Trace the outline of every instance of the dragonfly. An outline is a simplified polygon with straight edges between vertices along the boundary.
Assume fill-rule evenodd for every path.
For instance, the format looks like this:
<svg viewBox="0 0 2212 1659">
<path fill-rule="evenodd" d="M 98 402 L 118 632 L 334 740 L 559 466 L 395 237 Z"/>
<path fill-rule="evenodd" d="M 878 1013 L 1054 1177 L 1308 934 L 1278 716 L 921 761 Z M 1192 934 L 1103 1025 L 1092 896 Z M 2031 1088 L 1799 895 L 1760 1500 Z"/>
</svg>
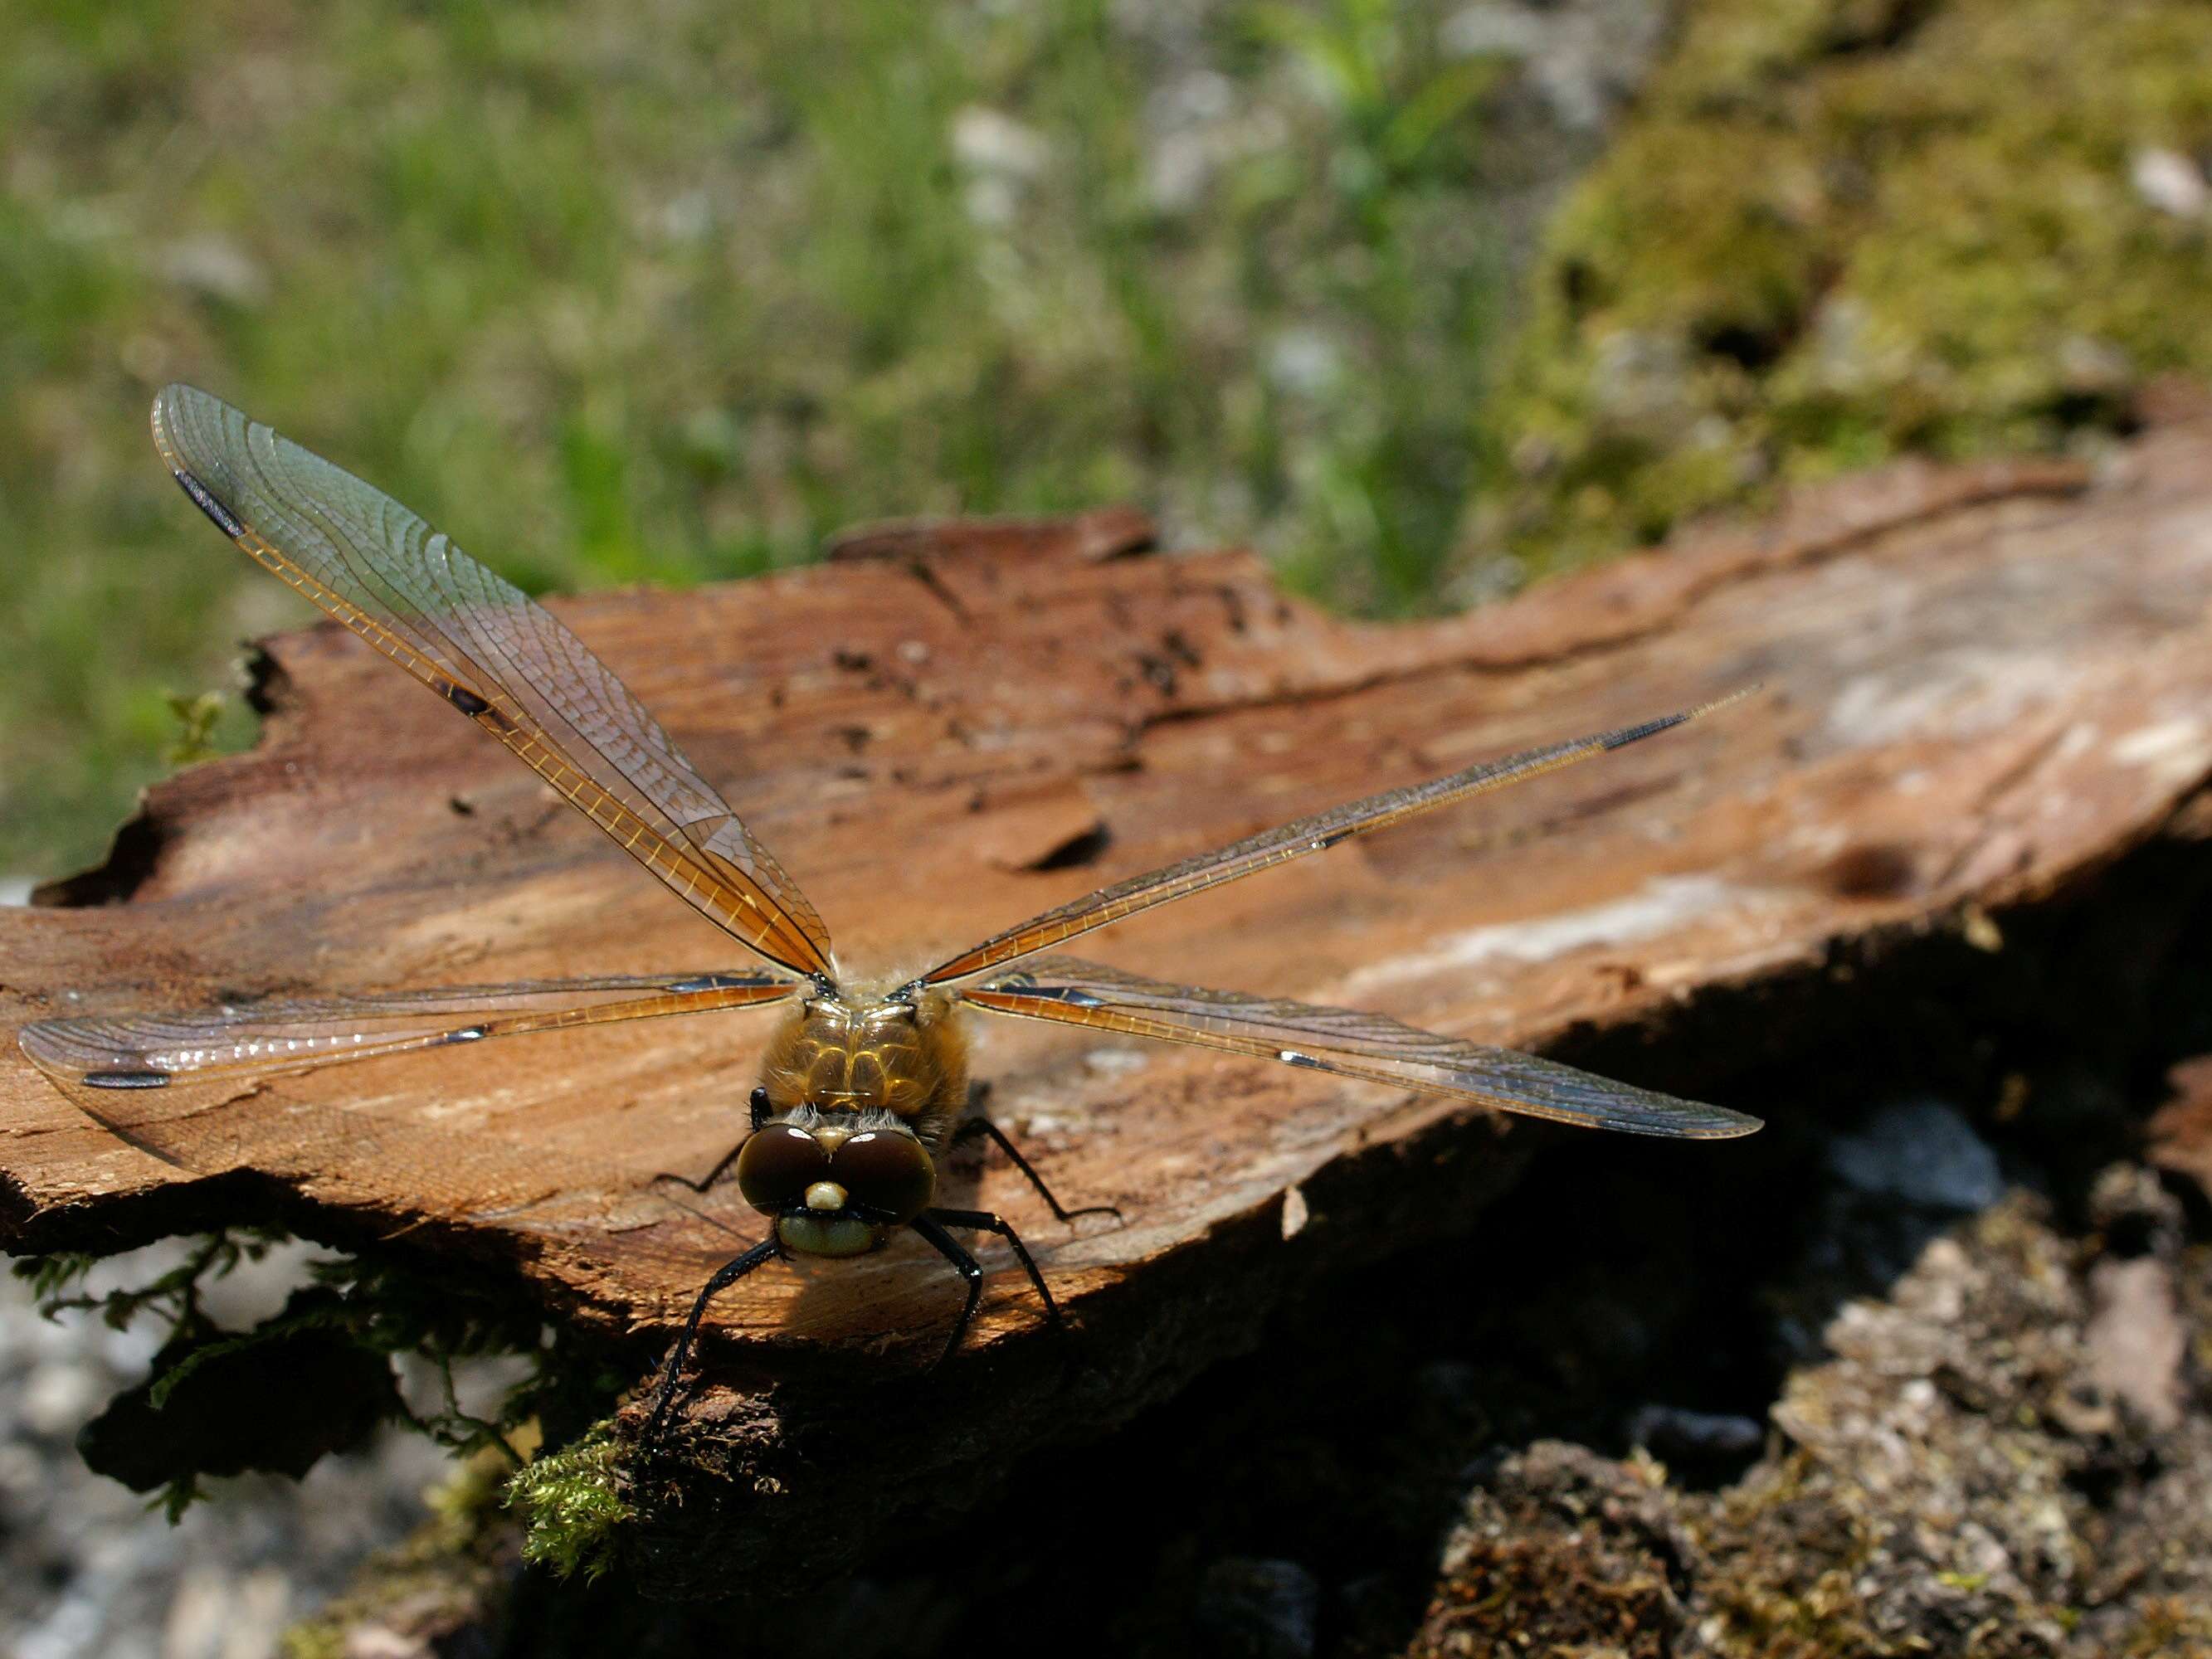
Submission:
<svg viewBox="0 0 2212 1659">
<path fill-rule="evenodd" d="M 980 1137 L 996 1144 L 1063 1225 L 1112 1206 L 1065 1207 L 1008 1135 L 975 1107 L 966 1028 L 971 1012 L 1186 1045 L 1572 1125 L 1680 1139 L 1726 1139 L 1759 1129 L 1756 1117 L 1638 1088 L 1529 1054 L 1424 1031 L 1381 1014 L 1157 981 L 1063 953 L 1079 936 L 1484 793 L 1648 739 L 1713 713 L 1748 693 L 1493 760 L 1333 808 L 1111 884 L 1004 929 L 911 977 L 873 982 L 841 974 L 829 929 L 793 878 L 611 669 L 553 615 L 392 498 L 207 392 L 172 384 L 152 407 L 155 446 L 187 496 L 236 545 L 501 744 L 672 892 L 752 954 L 725 969 L 384 991 L 33 1023 L 18 1038 L 27 1058 L 106 1123 L 127 1126 L 130 1102 L 188 1084 L 230 1084 L 553 1030 L 748 1009 L 774 1016 L 744 1134 L 702 1177 L 660 1176 L 701 1193 L 732 1181 L 767 1230 L 706 1279 L 663 1363 L 645 1443 L 662 1434 L 709 1306 L 727 1288 L 773 1261 L 865 1256 L 910 1229 L 964 1279 L 965 1299 L 938 1362 L 957 1352 L 975 1314 L 986 1274 L 960 1234 L 1004 1240 L 1055 1328 L 1062 1313 L 1024 1240 L 999 1213 L 938 1205 L 939 1166 L 954 1144 Z"/>
</svg>

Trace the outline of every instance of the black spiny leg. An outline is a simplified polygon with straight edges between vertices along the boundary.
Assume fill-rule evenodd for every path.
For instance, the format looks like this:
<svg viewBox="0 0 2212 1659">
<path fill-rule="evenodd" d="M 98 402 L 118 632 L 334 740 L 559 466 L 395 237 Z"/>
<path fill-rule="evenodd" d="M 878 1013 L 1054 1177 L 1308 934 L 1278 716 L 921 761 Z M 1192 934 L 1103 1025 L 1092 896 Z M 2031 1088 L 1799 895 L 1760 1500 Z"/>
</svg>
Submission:
<svg viewBox="0 0 2212 1659">
<path fill-rule="evenodd" d="M 989 1231 L 1007 1241 L 1042 1303 L 1048 1319 L 1056 1332 L 1065 1334 L 1065 1325 L 1060 1310 L 1036 1262 L 1011 1224 L 993 1212 L 933 1207 L 915 1218 L 911 1225 L 961 1271 L 968 1284 L 967 1299 L 959 1320 L 938 1364 L 941 1364 L 956 1351 L 964 1335 L 981 1297 L 982 1271 L 971 1255 L 942 1230 L 948 1225 Z"/>
<path fill-rule="evenodd" d="M 704 1194 L 719 1182 L 740 1155 L 744 1143 L 742 1139 L 726 1152 L 703 1179 L 696 1182 L 680 1174 L 663 1172 L 653 1176 L 648 1185 L 673 1181 L 696 1194 Z M 750 1130 L 757 1133 L 774 1115 L 766 1089 L 756 1086 L 750 1099 Z"/>
<path fill-rule="evenodd" d="M 980 1299 L 983 1279 L 982 1269 L 971 1254 L 930 1218 L 935 1211 L 916 1217 L 910 1224 L 927 1242 L 952 1263 L 966 1282 L 966 1299 L 946 1345 L 935 1364 L 941 1366 L 957 1349 L 974 1316 Z"/>
<path fill-rule="evenodd" d="M 988 1118 L 974 1115 L 962 1121 L 952 1134 L 951 1144 L 955 1146 L 982 1135 L 990 1139 L 1004 1153 L 1050 1208 L 1056 1219 L 1065 1224 L 1090 1214 L 1105 1213 L 1121 1219 L 1120 1209 L 1111 1206 L 1094 1206 L 1071 1210 L 1064 1209 L 1039 1175 L 1006 1135 Z M 1018 1251 L 1019 1241 L 1013 1241 Z"/>
<path fill-rule="evenodd" d="M 702 1290 L 671 1352 L 653 1410 L 641 1440 L 641 1448 L 648 1453 L 654 1447 L 672 1405 L 678 1378 L 706 1310 L 713 1298 L 722 1290 L 781 1253 L 773 1236 L 730 1261 L 712 1275 Z"/>
</svg>

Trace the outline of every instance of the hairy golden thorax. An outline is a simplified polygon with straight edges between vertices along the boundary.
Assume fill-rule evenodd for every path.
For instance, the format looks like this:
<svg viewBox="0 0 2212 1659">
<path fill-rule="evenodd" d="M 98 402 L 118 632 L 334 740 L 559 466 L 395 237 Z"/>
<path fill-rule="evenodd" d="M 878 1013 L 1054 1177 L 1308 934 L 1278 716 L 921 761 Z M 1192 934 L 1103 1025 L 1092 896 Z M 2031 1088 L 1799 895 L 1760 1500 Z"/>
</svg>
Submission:
<svg viewBox="0 0 2212 1659">
<path fill-rule="evenodd" d="M 768 1044 L 761 1079 L 773 1110 L 779 1115 L 805 1106 L 824 1114 L 887 1112 L 908 1123 L 925 1146 L 936 1150 L 964 1104 L 968 1088 L 967 1043 L 951 998 L 941 990 L 924 989 L 901 999 L 824 994 L 799 1006 L 780 1025 Z"/>
</svg>

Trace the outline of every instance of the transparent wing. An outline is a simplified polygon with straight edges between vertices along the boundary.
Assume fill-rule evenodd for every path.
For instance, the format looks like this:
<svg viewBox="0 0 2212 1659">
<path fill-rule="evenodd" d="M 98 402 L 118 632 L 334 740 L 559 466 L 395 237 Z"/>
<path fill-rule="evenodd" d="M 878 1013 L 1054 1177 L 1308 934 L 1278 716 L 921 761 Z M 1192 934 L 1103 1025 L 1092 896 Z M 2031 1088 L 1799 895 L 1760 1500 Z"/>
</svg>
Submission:
<svg viewBox="0 0 2212 1659">
<path fill-rule="evenodd" d="M 528 1033 L 767 1004 L 791 995 L 794 982 L 757 970 L 740 972 L 532 981 L 258 1002 L 181 1012 L 58 1019 L 26 1026 L 17 1040 L 24 1054 L 103 1121 L 140 1115 L 152 1108 L 125 1108 L 116 1098 L 204 1082 L 246 1081 L 339 1063 Z"/>
<path fill-rule="evenodd" d="M 397 501 L 207 393 L 175 384 L 160 392 L 152 410 L 155 443 L 188 495 L 242 550 L 489 731 L 681 897 L 769 960 L 803 974 L 830 974 L 831 951 L 828 930 L 793 880 L 611 670 L 559 621 Z"/>
<path fill-rule="evenodd" d="M 1761 1127 L 1760 1120 L 1726 1109 L 1647 1091 L 1537 1057 L 1437 1036 L 1377 1014 L 1159 982 L 1072 958 L 1050 956 L 961 993 L 963 1001 L 989 1011 L 1207 1048 L 1462 1099 L 1516 1113 L 1587 1127 L 1672 1138 L 1719 1139 L 1747 1134 Z"/>
<path fill-rule="evenodd" d="M 1429 782 L 1387 792 L 1251 836 L 1224 848 L 1117 883 L 1009 928 L 941 964 L 923 977 L 930 984 L 958 979 L 1052 946 L 1145 910 L 1255 873 L 1454 802 L 1623 747 L 1726 708 L 1757 690 L 1753 686 L 1708 703 L 1632 726 L 1487 762 Z"/>
<path fill-rule="evenodd" d="M 642 1194 L 637 1171 L 624 1166 L 619 1145 L 528 1135 L 514 1139 L 449 1121 L 434 1083 L 417 1074 L 396 1098 L 369 1092 L 327 1105 L 260 1085 L 282 1075 L 366 1058 L 430 1050 L 516 1034 L 774 1002 L 797 988 L 790 981 L 750 970 L 734 973 L 551 981 L 282 1000 L 171 1013 L 54 1020 L 27 1026 L 18 1037 L 22 1050 L 89 1116 L 130 1145 L 193 1173 L 212 1176 L 244 1170 L 343 1206 L 400 1206 L 431 1221 L 530 1218 L 541 1229 L 581 1224 L 597 1237 L 635 1204 L 648 1222 L 669 1204 Z"/>
</svg>

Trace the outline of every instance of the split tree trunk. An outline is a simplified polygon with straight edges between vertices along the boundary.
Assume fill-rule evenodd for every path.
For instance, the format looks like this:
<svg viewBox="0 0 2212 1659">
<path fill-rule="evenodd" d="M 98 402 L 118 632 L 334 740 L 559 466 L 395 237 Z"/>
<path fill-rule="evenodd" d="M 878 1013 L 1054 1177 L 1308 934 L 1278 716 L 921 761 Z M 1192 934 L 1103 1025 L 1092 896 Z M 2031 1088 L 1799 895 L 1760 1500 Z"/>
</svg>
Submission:
<svg viewBox="0 0 2212 1659">
<path fill-rule="evenodd" d="M 1182 904 L 1085 944 L 1085 952 L 1161 977 L 1357 1006 L 1481 1041 L 1543 1048 L 1675 1092 L 1706 1092 L 1790 1045 L 1790 1014 L 1857 995 L 1887 941 L 1942 929 L 2001 951 L 2011 910 L 2046 902 L 2163 829 L 2212 771 L 2212 425 L 2155 430 L 2097 479 L 2066 464 L 1905 466 L 1809 494 L 1765 526 L 1703 534 L 1461 619 L 1395 628 L 1339 623 L 1280 594 L 1249 553 L 1157 554 L 1135 515 L 896 528 L 848 537 L 823 567 L 696 592 L 602 594 L 555 607 L 624 677 L 810 891 L 852 973 L 914 968 L 1054 902 L 1334 802 L 1761 684 L 1729 715 Z M 1119 1421 L 1254 1339 L 1269 1310 L 1324 1276 L 1470 1220 L 1535 1152 L 1574 1157 L 1576 1135 L 1303 1072 L 975 1018 L 993 1108 L 1066 1203 L 1117 1205 L 1125 1221 L 1064 1229 L 997 1163 L 957 1164 L 951 1198 L 1012 1218 L 1080 1329 L 1063 1350 L 1002 1252 L 969 1346 L 921 1378 L 959 1300 L 959 1281 L 911 1241 L 873 1259 L 760 1273 L 715 1310 L 710 1388 L 691 1396 L 690 1446 L 738 1479 L 695 1486 L 647 1562 L 672 1589 L 742 1589 L 751 1560 L 848 1559 L 896 1517 L 983 1490 L 1019 1451 Z M 741 966 L 744 952 L 666 896 L 538 781 L 343 632 L 326 626 L 267 642 L 260 744 L 155 788 L 106 865 L 0 917 L 0 1032 L 41 1017 L 282 993 Z M 346 1066 L 240 1094 L 191 1170 L 134 1149 L 83 1116 L 12 1051 L 0 1054 L 0 1235 L 13 1250 L 120 1248 L 182 1229 L 276 1218 L 309 1235 L 503 1275 L 554 1317 L 620 1343 L 642 1374 L 706 1276 L 759 1226 L 733 1200 L 683 1209 L 644 1189 L 656 1171 L 705 1169 L 741 1132 L 763 1017 L 738 1012 Z M 1653 1170 L 1680 1184 L 1756 1144 L 1650 1145 Z M 894 1406 L 934 1425 L 887 1461 L 869 1417 Z M 1778 1118 L 1791 1101 L 1729 1099 Z"/>
</svg>

